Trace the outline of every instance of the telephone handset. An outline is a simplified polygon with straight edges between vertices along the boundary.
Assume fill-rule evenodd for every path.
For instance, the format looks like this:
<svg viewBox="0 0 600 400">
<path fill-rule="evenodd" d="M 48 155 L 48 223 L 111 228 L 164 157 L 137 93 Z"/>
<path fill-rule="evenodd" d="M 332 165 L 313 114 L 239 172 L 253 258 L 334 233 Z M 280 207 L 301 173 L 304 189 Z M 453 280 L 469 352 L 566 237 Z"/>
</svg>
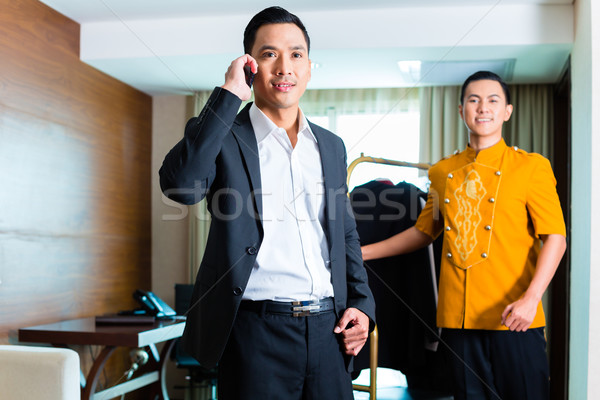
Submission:
<svg viewBox="0 0 600 400">
<path fill-rule="evenodd" d="M 171 317 L 176 315 L 175 311 L 161 299 L 150 291 L 136 290 L 133 295 L 133 296 L 140 304 L 146 315 L 152 315 L 158 318 L 163 317 Z"/>
</svg>

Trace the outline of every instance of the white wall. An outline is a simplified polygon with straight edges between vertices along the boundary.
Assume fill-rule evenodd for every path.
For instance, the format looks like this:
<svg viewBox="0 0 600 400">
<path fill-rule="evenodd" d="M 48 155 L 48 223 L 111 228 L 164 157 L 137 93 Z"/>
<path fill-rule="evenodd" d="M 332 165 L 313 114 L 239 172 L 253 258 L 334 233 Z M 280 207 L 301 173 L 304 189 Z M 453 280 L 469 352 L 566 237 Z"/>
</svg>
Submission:
<svg viewBox="0 0 600 400">
<path fill-rule="evenodd" d="M 598 269 L 600 252 L 600 248 L 597 244 L 600 239 L 600 144 L 598 136 L 593 134 L 600 128 L 600 116 L 598 109 L 600 98 L 600 59 L 600 4 L 595 0 L 575 0 L 575 43 L 572 54 L 572 222 L 571 245 L 571 291 L 569 398 L 574 399 L 600 399 L 600 387 L 596 379 L 600 374 L 600 344 L 597 339 L 600 333 L 600 273 Z"/>
<path fill-rule="evenodd" d="M 189 225 L 187 215 L 187 206 L 182 206 L 165 198 L 162 194 L 159 186 L 158 171 L 166 154 L 182 137 L 187 119 L 186 102 L 186 96 L 154 96 L 153 105 L 152 127 L 153 131 L 152 156 L 152 290 L 174 308 L 174 283 L 188 283 L 189 279 L 188 254 L 188 239 Z"/>
</svg>

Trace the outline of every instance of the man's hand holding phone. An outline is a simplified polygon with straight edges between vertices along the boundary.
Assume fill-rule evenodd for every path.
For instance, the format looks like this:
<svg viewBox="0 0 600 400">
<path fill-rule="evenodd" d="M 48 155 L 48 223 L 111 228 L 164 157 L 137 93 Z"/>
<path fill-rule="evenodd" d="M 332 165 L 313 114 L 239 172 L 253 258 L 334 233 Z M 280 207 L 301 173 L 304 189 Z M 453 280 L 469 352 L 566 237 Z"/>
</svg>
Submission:
<svg viewBox="0 0 600 400">
<path fill-rule="evenodd" d="M 255 59 L 246 54 L 232 61 L 232 62 L 225 74 L 225 84 L 221 87 L 236 95 L 243 101 L 249 100 L 251 96 L 251 86 L 254 76 L 258 70 L 258 65 Z"/>
</svg>

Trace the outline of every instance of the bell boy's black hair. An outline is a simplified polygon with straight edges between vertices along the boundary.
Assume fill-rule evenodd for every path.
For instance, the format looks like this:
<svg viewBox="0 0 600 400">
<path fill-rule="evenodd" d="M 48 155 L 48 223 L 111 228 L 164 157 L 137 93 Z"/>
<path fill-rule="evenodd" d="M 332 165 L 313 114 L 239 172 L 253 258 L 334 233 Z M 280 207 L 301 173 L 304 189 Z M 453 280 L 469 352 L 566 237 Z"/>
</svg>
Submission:
<svg viewBox="0 0 600 400">
<path fill-rule="evenodd" d="M 469 84 L 475 81 L 484 80 L 493 80 L 499 82 L 503 90 L 506 100 L 506 104 L 512 104 L 511 102 L 510 91 L 508 85 L 503 81 L 501 77 L 494 73 L 489 71 L 478 71 L 467 78 L 463 84 L 461 90 L 460 103 L 463 104 L 464 97 L 466 88 Z"/>
</svg>

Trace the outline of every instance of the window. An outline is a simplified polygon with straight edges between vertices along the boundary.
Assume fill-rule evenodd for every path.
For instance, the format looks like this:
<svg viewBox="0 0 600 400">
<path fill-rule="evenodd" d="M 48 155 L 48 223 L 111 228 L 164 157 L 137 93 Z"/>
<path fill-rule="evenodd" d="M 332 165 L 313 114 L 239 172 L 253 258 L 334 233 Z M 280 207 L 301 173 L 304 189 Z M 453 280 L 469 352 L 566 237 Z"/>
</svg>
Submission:
<svg viewBox="0 0 600 400">
<path fill-rule="evenodd" d="M 348 165 L 363 153 L 367 156 L 410 162 L 419 162 L 419 131 L 420 115 L 418 110 L 412 110 L 396 113 L 386 113 L 345 114 L 339 115 L 330 109 L 329 116 L 322 116 L 308 117 L 312 122 L 332 131 L 342 138 L 346 147 Z M 425 172 L 414 168 L 393 166 L 370 163 L 361 163 L 353 171 L 350 178 L 349 190 L 374 179 L 388 179 L 395 184 L 404 181 L 414 184 L 423 190 L 427 189 L 427 176 Z"/>
</svg>

